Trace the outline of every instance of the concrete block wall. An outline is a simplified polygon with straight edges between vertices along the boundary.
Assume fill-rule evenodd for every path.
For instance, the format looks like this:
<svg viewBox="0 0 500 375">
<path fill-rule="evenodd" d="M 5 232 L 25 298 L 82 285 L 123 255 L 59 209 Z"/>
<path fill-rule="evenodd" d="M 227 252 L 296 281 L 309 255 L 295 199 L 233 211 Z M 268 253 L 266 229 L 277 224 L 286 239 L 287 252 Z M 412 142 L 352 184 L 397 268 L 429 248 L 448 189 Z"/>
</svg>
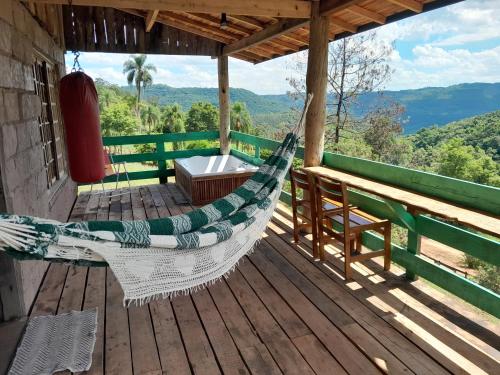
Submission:
<svg viewBox="0 0 500 375">
<path fill-rule="evenodd" d="M 61 78 L 65 73 L 64 52 L 31 15 L 22 3 L 17 0 L 2 0 L 0 7 L 0 172 L 1 178 L 0 207 L 8 212 L 49 218 L 66 221 L 76 196 L 76 186 L 66 173 L 51 188 L 47 190 L 47 179 L 44 167 L 40 133 L 37 118 L 41 110 L 40 99 L 35 95 L 32 68 L 35 51 L 42 54 L 59 69 Z M 0 321 L 24 315 L 28 312 L 35 296 L 47 266 L 46 262 L 32 261 L 18 262 L 0 253 Z"/>
</svg>

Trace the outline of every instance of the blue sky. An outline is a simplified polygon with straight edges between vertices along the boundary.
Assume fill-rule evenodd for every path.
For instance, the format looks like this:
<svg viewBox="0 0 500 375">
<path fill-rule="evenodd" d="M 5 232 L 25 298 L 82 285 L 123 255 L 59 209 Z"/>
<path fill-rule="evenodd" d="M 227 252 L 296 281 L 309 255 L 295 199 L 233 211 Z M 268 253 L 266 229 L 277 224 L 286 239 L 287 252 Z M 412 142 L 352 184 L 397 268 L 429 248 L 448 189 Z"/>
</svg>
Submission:
<svg viewBox="0 0 500 375">
<path fill-rule="evenodd" d="M 395 71 L 385 88 L 394 90 L 409 89 L 431 86 L 445 86 L 466 82 L 500 82 L 500 4 L 500 0 L 469 0 L 378 28 L 377 35 L 381 43 L 395 43 L 395 48 L 390 58 L 390 65 Z M 260 94 L 281 94 L 290 89 L 286 80 L 293 74 L 293 66 L 295 59 L 304 59 L 304 53 L 276 59 L 256 65 L 231 58 L 229 68 L 230 86 L 244 88 Z M 147 59 L 158 67 L 158 72 L 153 77 L 155 83 L 162 83 L 177 87 L 217 87 L 216 61 L 208 57 L 174 56 L 165 56 L 151 55 Z M 122 71 L 123 62 L 130 56 L 123 54 L 83 53 L 79 59 L 86 73 L 95 78 L 100 77 L 110 82 L 125 85 L 126 81 Z M 66 58 L 68 65 L 72 63 L 72 57 L 69 53 Z"/>
</svg>

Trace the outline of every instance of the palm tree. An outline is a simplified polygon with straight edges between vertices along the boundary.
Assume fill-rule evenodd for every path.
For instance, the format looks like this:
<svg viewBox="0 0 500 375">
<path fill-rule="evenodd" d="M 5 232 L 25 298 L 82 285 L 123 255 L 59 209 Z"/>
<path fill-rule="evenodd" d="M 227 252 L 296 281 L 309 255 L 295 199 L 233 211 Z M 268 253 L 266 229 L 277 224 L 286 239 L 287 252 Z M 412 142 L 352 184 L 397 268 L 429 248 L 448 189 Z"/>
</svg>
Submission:
<svg viewBox="0 0 500 375">
<path fill-rule="evenodd" d="M 239 132 L 249 133 L 252 126 L 252 121 L 249 113 L 244 102 L 235 102 L 231 108 L 230 121 L 231 128 Z M 239 148 L 239 141 L 237 141 L 236 147 Z"/>
<path fill-rule="evenodd" d="M 148 133 L 151 133 L 152 129 L 154 129 L 159 121 L 160 120 L 160 116 L 159 112 L 158 107 L 152 105 L 148 105 L 144 107 L 143 107 L 141 111 L 141 119 L 143 124 L 147 125 L 148 129 Z"/>
<path fill-rule="evenodd" d="M 176 103 L 169 106 L 164 107 L 163 112 L 163 133 L 178 133 L 185 132 L 184 114 L 180 105 Z M 183 142 L 173 142 L 173 149 L 176 150 L 183 148 Z"/>
<path fill-rule="evenodd" d="M 147 56 L 143 54 L 141 55 L 131 55 L 129 60 L 125 61 L 124 64 L 123 73 L 127 75 L 127 81 L 130 86 L 135 82 L 137 93 L 136 112 L 139 116 L 139 107 L 141 96 L 141 82 L 143 89 L 152 84 L 153 80 L 151 72 L 156 72 L 156 67 L 152 64 L 146 64 Z"/>
</svg>

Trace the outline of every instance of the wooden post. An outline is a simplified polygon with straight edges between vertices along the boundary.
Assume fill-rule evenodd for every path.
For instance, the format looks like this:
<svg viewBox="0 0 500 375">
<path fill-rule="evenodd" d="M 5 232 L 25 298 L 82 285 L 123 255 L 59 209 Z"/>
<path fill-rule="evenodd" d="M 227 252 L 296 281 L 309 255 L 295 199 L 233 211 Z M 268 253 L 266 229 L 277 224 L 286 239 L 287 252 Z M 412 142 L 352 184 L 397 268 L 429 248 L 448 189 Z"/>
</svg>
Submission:
<svg viewBox="0 0 500 375">
<path fill-rule="evenodd" d="M 230 141 L 229 137 L 230 131 L 230 113 L 229 90 L 228 65 L 228 56 L 218 56 L 218 73 L 219 95 L 219 111 L 220 125 L 219 129 L 220 133 L 220 150 L 221 154 L 229 154 L 230 150 Z"/>
<path fill-rule="evenodd" d="M 320 1 L 312 1 L 312 7 L 310 29 L 310 35 L 306 81 L 307 92 L 315 94 L 313 98 L 306 116 L 305 133 L 305 146 L 304 167 L 316 166 L 321 164 L 324 146 L 324 137 L 326 117 L 326 93 L 327 77 L 328 55 L 328 29 L 329 23 L 328 18 L 324 16 L 320 16 Z"/>
</svg>

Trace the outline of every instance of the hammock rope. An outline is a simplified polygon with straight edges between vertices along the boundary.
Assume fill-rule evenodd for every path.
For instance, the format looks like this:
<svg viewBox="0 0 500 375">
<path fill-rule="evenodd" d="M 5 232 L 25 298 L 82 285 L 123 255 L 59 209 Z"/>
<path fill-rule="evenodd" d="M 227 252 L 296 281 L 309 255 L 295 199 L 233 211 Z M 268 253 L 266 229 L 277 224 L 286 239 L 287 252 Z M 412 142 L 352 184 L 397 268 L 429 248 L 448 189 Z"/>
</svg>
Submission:
<svg viewBox="0 0 500 375">
<path fill-rule="evenodd" d="M 309 93 L 299 123 L 273 153 L 245 183 L 225 197 L 185 214 L 157 219 L 133 221 L 95 221 L 64 223 L 35 217 L 0 214 L 0 249 L 19 259 L 39 259 L 77 263 L 83 265 L 109 265 L 124 291 L 124 303 L 146 304 L 153 298 L 174 296 L 179 293 L 189 293 L 214 282 L 233 270 L 241 258 L 252 250 L 271 218 L 280 195 L 285 176 L 292 163 L 305 120 L 305 115 L 313 97 Z"/>
</svg>

